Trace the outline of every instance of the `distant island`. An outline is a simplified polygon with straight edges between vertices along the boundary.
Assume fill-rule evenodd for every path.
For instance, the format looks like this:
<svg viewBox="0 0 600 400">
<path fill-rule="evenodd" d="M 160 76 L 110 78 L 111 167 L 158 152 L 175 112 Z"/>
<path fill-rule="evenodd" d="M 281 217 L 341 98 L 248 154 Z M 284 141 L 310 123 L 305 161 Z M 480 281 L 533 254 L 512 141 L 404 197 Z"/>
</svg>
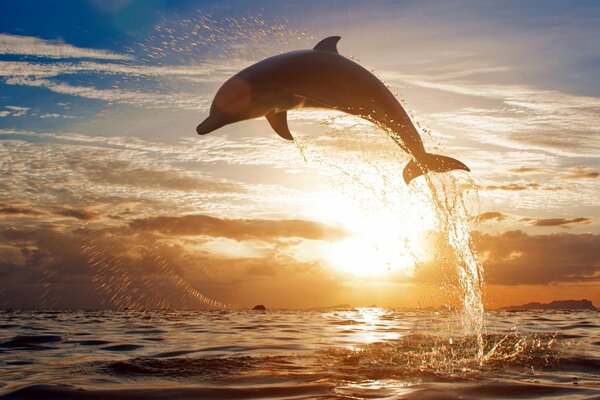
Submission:
<svg viewBox="0 0 600 400">
<path fill-rule="evenodd" d="M 547 304 L 537 302 L 529 303 L 523 305 L 504 307 L 501 309 L 508 310 L 532 310 L 536 309 L 543 310 L 592 310 L 596 308 L 591 301 L 586 299 L 580 300 L 557 300 Z"/>
</svg>

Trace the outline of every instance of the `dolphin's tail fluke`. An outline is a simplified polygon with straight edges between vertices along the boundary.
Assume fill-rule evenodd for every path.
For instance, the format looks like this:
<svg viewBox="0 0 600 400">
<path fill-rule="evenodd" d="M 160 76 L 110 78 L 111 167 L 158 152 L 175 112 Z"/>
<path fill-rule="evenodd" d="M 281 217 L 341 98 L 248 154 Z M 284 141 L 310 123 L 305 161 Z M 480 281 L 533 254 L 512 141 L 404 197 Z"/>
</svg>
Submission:
<svg viewBox="0 0 600 400">
<path fill-rule="evenodd" d="M 464 163 L 450 157 L 426 153 L 425 155 L 419 158 L 419 160 L 411 160 L 406 166 L 403 172 L 403 177 L 407 185 L 415 178 L 424 174 L 430 171 L 439 172 L 446 172 L 454 170 L 460 170 L 471 171 Z"/>
</svg>

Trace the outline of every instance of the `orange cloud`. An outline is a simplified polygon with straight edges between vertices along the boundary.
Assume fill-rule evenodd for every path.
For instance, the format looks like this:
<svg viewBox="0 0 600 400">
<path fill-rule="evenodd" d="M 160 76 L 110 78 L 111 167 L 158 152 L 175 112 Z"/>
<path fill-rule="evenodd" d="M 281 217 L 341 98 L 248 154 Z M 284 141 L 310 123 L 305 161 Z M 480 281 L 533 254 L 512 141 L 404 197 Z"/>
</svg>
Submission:
<svg viewBox="0 0 600 400">
<path fill-rule="evenodd" d="M 0 209 L 0 215 L 23 215 L 36 216 L 43 215 L 43 213 L 34 209 L 30 208 L 18 207 L 4 204 Z"/>
<path fill-rule="evenodd" d="M 486 282 L 493 284 L 513 285 L 526 284 L 547 284 L 553 282 L 600 281 L 600 235 L 590 234 L 571 234 L 529 235 L 521 231 L 509 231 L 497 235 L 478 233 L 474 234 L 474 241 L 478 252 L 484 260 Z"/>
<path fill-rule="evenodd" d="M 543 170 L 542 168 L 536 167 L 518 167 L 510 169 L 511 172 L 520 173 L 525 173 L 538 172 Z"/>
<path fill-rule="evenodd" d="M 231 220 L 199 215 L 139 219 L 117 227 L 98 229 L 70 229 L 65 226 L 41 224 L 18 229 L 6 227 L 0 231 L 2 254 L 10 256 L 0 258 L 0 303 L 7 307 L 92 308 L 200 308 L 218 306 L 211 299 L 235 305 L 250 305 L 262 303 L 280 307 L 314 307 L 338 303 L 341 295 L 349 301 L 361 297 L 360 284 L 351 292 L 333 271 L 317 262 L 296 260 L 288 250 L 300 240 L 325 240 L 343 237 L 344 231 L 311 221 L 293 220 Z M 600 281 L 600 235 L 576 234 L 530 235 L 520 231 L 512 231 L 499 234 L 474 233 L 474 245 L 485 267 L 486 284 L 508 286 L 537 285 L 541 287 L 550 283 L 591 283 Z M 456 264 L 441 237 L 433 234 L 435 258 L 418 266 L 413 277 L 393 276 L 386 277 L 386 285 L 409 285 L 411 296 L 388 293 L 384 304 L 411 304 L 422 296 L 432 299 L 436 288 L 440 288 L 438 304 L 453 301 L 448 294 L 460 291 Z M 185 235 L 199 235 L 237 240 L 259 240 L 265 243 L 264 251 L 253 257 L 230 257 L 211 252 L 201 246 L 204 239 L 189 239 Z M 280 238 L 299 238 L 290 244 Z"/>
<path fill-rule="evenodd" d="M 521 221 L 527 222 L 534 226 L 541 227 L 554 227 L 552 226 L 568 227 L 568 225 L 577 224 L 590 224 L 594 219 L 587 217 L 580 217 L 578 218 L 569 219 L 561 218 L 547 218 L 543 219 L 527 218 L 522 218 Z"/>
<path fill-rule="evenodd" d="M 236 305 L 258 303 L 276 304 L 281 307 L 311 307 L 334 303 L 333 297 L 339 284 L 329 274 L 329 270 L 312 261 L 299 261 L 287 254 L 288 242 L 282 243 L 278 238 L 329 239 L 342 237 L 345 233 L 341 230 L 314 222 L 299 220 L 231 220 L 195 215 L 179 217 L 160 217 L 133 221 L 128 225 L 99 229 L 70 229 L 64 226 L 37 225 L 19 229 L 6 227 L 0 233 L 3 244 L 1 253 L 12 256 L 0 259 L 0 303 L 6 307 L 91 308 L 213 308 L 227 303 Z M 260 240 L 270 244 L 258 257 L 225 257 L 194 246 L 186 247 L 178 236 L 188 234 L 230 238 L 234 240 Z"/>
<path fill-rule="evenodd" d="M 544 186 L 537 183 L 516 184 L 512 183 L 511 184 L 497 185 L 488 185 L 483 188 L 489 190 L 517 191 L 521 191 L 530 189 L 553 190 L 561 190 L 561 187 L 549 186 Z"/>
<path fill-rule="evenodd" d="M 479 222 L 494 221 L 500 222 L 506 219 L 506 215 L 499 212 L 485 212 L 481 214 L 477 218 Z"/>
<path fill-rule="evenodd" d="M 62 209 L 58 210 L 57 209 L 56 214 L 61 216 L 70 217 L 81 220 L 85 221 L 89 221 L 101 218 L 98 214 L 94 213 L 88 211 L 83 209 L 67 208 Z"/>
<path fill-rule="evenodd" d="M 486 285 L 545 285 L 562 282 L 600 282 L 600 234 L 568 234 L 530 235 L 521 231 L 509 231 L 498 234 L 474 232 L 473 237 L 474 246 L 484 267 L 484 278 Z M 442 236 L 435 235 L 430 238 L 432 247 L 437 249 L 436 257 L 416 270 L 413 280 L 425 284 L 436 284 L 442 286 L 460 287 L 457 272 L 457 261 L 452 258 L 452 252 Z"/>
<path fill-rule="evenodd" d="M 568 175 L 563 176 L 563 179 L 575 180 L 584 179 L 595 179 L 599 177 L 600 173 L 596 171 L 591 168 L 582 166 L 576 166 L 571 168 L 570 169 Z"/>
<path fill-rule="evenodd" d="M 236 240 L 269 239 L 280 237 L 297 237 L 316 240 L 335 240 L 346 236 L 346 232 L 342 229 L 315 222 L 302 220 L 268 220 L 246 219 L 222 219 L 204 215 L 187 215 L 178 217 L 168 217 L 164 216 L 144 219 L 137 219 L 130 223 L 130 227 L 137 231 L 141 230 L 152 231 L 167 235 L 196 235 L 201 236 L 224 237 Z"/>
</svg>

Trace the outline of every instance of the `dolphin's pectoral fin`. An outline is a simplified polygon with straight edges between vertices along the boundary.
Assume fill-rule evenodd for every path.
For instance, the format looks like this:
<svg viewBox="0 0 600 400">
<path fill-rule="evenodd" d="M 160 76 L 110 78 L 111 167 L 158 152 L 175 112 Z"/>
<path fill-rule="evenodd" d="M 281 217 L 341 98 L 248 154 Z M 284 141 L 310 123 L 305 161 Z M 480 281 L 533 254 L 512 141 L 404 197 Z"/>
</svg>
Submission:
<svg viewBox="0 0 600 400">
<path fill-rule="evenodd" d="M 319 42 L 313 49 L 314 50 L 325 51 L 334 53 L 339 54 L 337 48 L 337 42 L 342 38 L 339 36 L 332 36 L 324 39 Z"/>
<path fill-rule="evenodd" d="M 285 139 L 290 140 L 294 140 L 294 139 L 289 130 L 287 122 L 287 111 L 278 112 L 272 111 L 266 115 L 266 117 L 271 126 L 275 131 L 278 135 Z"/>
</svg>

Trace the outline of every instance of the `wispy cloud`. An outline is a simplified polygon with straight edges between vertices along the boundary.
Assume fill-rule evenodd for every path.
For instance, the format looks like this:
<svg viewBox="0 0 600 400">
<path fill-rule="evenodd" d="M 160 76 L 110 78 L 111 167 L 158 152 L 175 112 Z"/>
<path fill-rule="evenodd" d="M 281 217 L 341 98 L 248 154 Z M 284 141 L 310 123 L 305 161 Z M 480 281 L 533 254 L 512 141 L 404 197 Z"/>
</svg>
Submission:
<svg viewBox="0 0 600 400">
<path fill-rule="evenodd" d="M 154 189 L 188 191 L 198 191 L 224 193 L 241 193 L 246 190 L 240 184 L 223 180 L 204 178 L 184 171 L 172 169 L 166 166 L 161 169 L 151 168 L 123 160 L 117 161 L 107 161 L 101 165 L 93 167 L 82 160 L 70 164 L 75 169 L 84 169 L 88 177 L 95 182 L 115 185 Z"/>
<path fill-rule="evenodd" d="M 533 189 L 554 191 L 555 190 L 560 190 L 563 188 L 556 186 L 549 186 L 541 185 L 537 183 L 522 183 L 524 184 L 516 183 L 510 183 L 512 184 L 492 185 L 488 185 L 483 188 L 486 190 L 491 191 L 495 190 L 512 191 L 521 191 Z"/>
<path fill-rule="evenodd" d="M 566 175 L 563 175 L 563 179 L 573 180 L 588 179 L 595 179 L 599 177 L 600 173 L 592 168 L 581 166 L 577 166 L 571 168 Z"/>
<path fill-rule="evenodd" d="M 529 166 L 525 166 L 521 167 L 511 168 L 510 171 L 515 173 L 522 174 L 535 173 L 542 172 L 544 168 Z"/>
<path fill-rule="evenodd" d="M 103 89 L 95 87 L 92 83 L 100 76 L 113 76 L 123 77 L 128 81 L 134 81 L 143 77 L 156 79 L 164 81 L 177 80 L 182 86 L 189 85 L 189 80 L 195 84 L 222 81 L 239 69 L 230 62 L 189 66 L 156 66 L 137 63 L 121 64 L 106 62 L 80 61 L 34 63 L 25 61 L 0 61 L 0 77 L 4 77 L 4 83 L 8 85 L 18 85 L 44 88 L 56 93 L 99 100 L 109 103 L 118 103 L 131 105 L 139 107 L 167 109 L 202 110 L 207 109 L 213 97 L 173 89 L 167 93 L 147 90 L 147 86 L 141 85 L 127 89 L 116 86 L 111 89 Z M 68 83 L 69 76 L 82 73 L 91 75 L 90 84 L 84 85 Z"/>
<path fill-rule="evenodd" d="M 23 207 L 23 206 L 0 203 L 0 215 L 17 216 L 22 216 L 20 215 L 29 216 L 37 216 L 44 215 L 44 213 L 35 209 L 27 207 Z"/>
<path fill-rule="evenodd" d="M 46 119 L 50 118 L 54 119 L 58 118 L 69 119 L 73 119 L 77 118 L 71 115 L 68 115 L 56 113 L 45 113 L 38 116 L 42 119 Z"/>
<path fill-rule="evenodd" d="M 0 201 L 11 203 L 24 200 L 33 207 L 38 207 L 43 209 L 94 203 L 104 204 L 104 208 L 113 208 L 112 215 L 122 210 L 116 204 L 141 203 L 148 210 L 168 202 L 174 211 L 182 207 L 187 210 L 212 197 L 228 197 L 234 202 L 237 195 L 244 196 L 247 189 L 237 182 L 219 178 L 173 166 L 163 160 L 164 155 L 172 147 L 176 158 L 177 153 L 186 154 L 184 146 L 176 147 L 141 141 L 136 148 L 136 141 L 130 141 L 126 148 L 127 138 L 99 138 L 95 141 L 89 136 L 80 141 L 76 135 L 42 136 L 44 141 L 40 142 L 40 135 L 14 136 L 9 140 L 0 140 L 0 168 L 4 177 L 0 182 Z"/>
<path fill-rule="evenodd" d="M 18 77 L 4 79 L 6 84 L 46 88 L 56 93 L 64 94 L 86 98 L 100 100 L 110 103 L 121 103 L 141 107 L 169 109 L 204 110 L 210 105 L 211 99 L 206 96 L 200 96 L 189 93 L 173 93 L 165 94 L 154 92 L 147 92 L 121 89 L 117 88 L 111 89 L 101 89 L 91 86 L 76 86 L 65 83 L 56 82 L 45 79 L 34 79 Z"/>
<path fill-rule="evenodd" d="M 241 220 L 216 218 L 205 215 L 186 215 L 175 217 L 158 217 L 134 220 L 129 226 L 136 231 L 144 230 L 153 231 L 169 235 L 188 235 L 224 237 L 236 240 L 267 239 L 282 237 L 296 237 L 315 240 L 337 240 L 344 237 L 347 233 L 342 229 L 311 221 L 295 220 L 261 220 L 249 219 Z"/>
<path fill-rule="evenodd" d="M 577 218 L 568 219 L 564 218 L 522 218 L 521 221 L 527 222 L 532 225 L 538 227 L 553 227 L 557 226 L 564 227 L 568 227 L 569 225 L 582 224 L 588 224 L 592 223 L 593 219 L 588 217 L 581 217 Z"/>
<path fill-rule="evenodd" d="M 87 58 L 113 60 L 129 60 L 133 57 L 125 54 L 120 54 L 100 49 L 93 49 L 79 48 L 65 43 L 59 40 L 44 40 L 36 37 L 28 36 L 21 36 L 4 34 L 0 34 L 0 54 L 13 55 L 20 55 L 36 57 L 55 58 Z"/>
<path fill-rule="evenodd" d="M 77 209 L 90 204 L 98 205 L 100 214 L 117 218 L 129 210 L 138 218 L 164 212 L 166 206 L 174 213 L 193 213 L 210 211 L 211 214 L 231 216 L 278 216 L 292 211 L 291 218 L 299 216 L 305 201 L 319 196 L 290 185 L 273 183 L 267 179 L 257 181 L 252 174 L 237 173 L 226 177 L 220 176 L 218 167 L 225 165 L 237 168 L 244 165 L 261 170 L 275 166 L 282 169 L 279 174 L 288 174 L 287 169 L 301 167 L 304 163 L 297 149 L 289 143 L 274 137 L 269 140 L 253 137 L 239 141 L 216 135 L 201 141 L 197 138 L 173 144 L 147 141 L 138 138 L 98 136 L 64 133 L 56 134 L 10 131 L 0 131 L 0 168 L 3 172 L 3 178 L 0 182 L 0 201 L 13 204 L 17 201 L 24 201 L 49 213 L 58 207 L 70 206 Z"/>
<path fill-rule="evenodd" d="M 80 220 L 87 221 L 91 221 L 99 218 L 98 214 L 83 209 L 67 208 L 63 208 L 55 211 L 56 215 L 74 218 Z"/>
<path fill-rule="evenodd" d="M 433 113 L 426 115 L 430 123 L 461 134 L 479 142 L 510 148 L 541 151 L 561 156 L 578 157 L 588 157 L 600 151 L 599 129 L 600 123 L 600 98 L 580 95 L 516 84 L 500 85 L 479 83 L 433 76 L 401 74 L 394 72 L 383 72 L 383 76 L 396 84 L 434 91 L 441 95 L 457 95 L 462 96 L 461 104 L 472 104 L 455 109 Z M 482 107 L 482 101 L 487 103 L 487 107 Z"/>
<path fill-rule="evenodd" d="M 0 118 L 3 117 L 22 117 L 27 115 L 31 108 L 27 107 L 17 106 L 6 106 L 5 105 L 4 110 L 0 110 Z"/>
<path fill-rule="evenodd" d="M 37 77 L 44 78 L 81 73 L 104 75 L 126 75 L 132 77 L 163 77 L 194 78 L 196 83 L 201 77 L 210 82 L 237 72 L 239 65 L 234 63 L 228 63 L 210 64 L 209 62 L 199 65 L 182 66 L 178 65 L 161 66 L 142 64 L 132 62 L 125 64 L 107 62 L 77 61 L 46 62 L 46 63 L 22 61 L 0 61 L 0 77 Z"/>
</svg>

